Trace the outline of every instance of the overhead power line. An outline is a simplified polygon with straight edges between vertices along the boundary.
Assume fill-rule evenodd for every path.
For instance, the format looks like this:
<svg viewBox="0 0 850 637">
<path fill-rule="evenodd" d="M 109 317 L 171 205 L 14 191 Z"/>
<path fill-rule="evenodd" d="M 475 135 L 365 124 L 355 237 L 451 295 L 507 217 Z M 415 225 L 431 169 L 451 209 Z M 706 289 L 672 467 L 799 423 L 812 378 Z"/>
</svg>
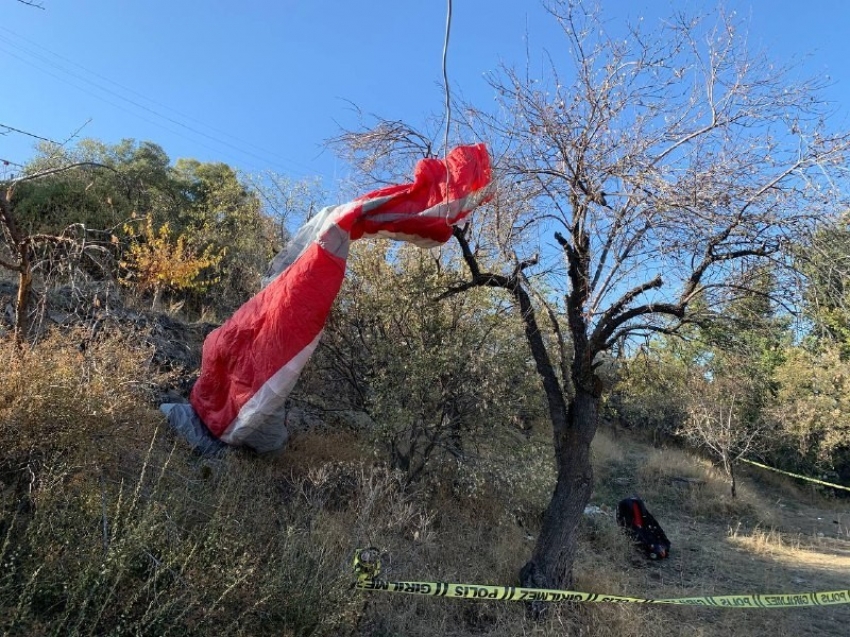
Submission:
<svg viewBox="0 0 850 637">
<path fill-rule="evenodd" d="M 44 137 L 38 135 L 15 127 L 10 126 L 6 124 L 0 123 L 0 128 L 6 129 L 6 130 L 34 138 L 43 141 L 59 145 L 59 143 L 51 139 Z"/>
<path fill-rule="evenodd" d="M 110 100 L 95 94 L 85 88 L 80 86 L 69 80 L 40 67 L 32 62 L 12 53 L 6 52 L 9 55 L 66 84 L 75 88 L 88 95 L 135 117 L 141 120 L 156 126 L 174 135 L 214 152 L 221 152 L 214 147 L 199 141 L 150 118 L 144 116 Z M 4 51 L 1 46 L 0 51 Z"/>
<path fill-rule="evenodd" d="M 32 0 L 17 0 L 19 3 L 35 8 L 39 9 L 44 10 L 45 8 L 42 4 L 35 2 Z"/>
<path fill-rule="evenodd" d="M 191 133 L 266 164 L 289 165 L 289 170 L 296 168 L 298 172 L 308 174 L 314 171 L 305 165 L 256 145 L 243 139 L 199 121 L 145 96 L 141 93 L 112 80 L 38 44 L 32 40 L 1 26 L 0 30 L 28 43 L 55 58 L 111 85 L 121 90 L 115 90 L 89 78 L 59 63 L 20 43 L 7 39 L 0 44 L 0 51 L 103 102 L 159 127 L 173 134 L 198 144 L 210 150 L 217 151 L 193 138 L 165 126 L 160 122 L 149 119 L 134 111 L 120 105 L 76 83 L 81 82 L 122 102 Z M 134 95 L 165 110 L 171 111 L 184 120 L 194 122 L 195 127 L 125 95 L 121 91 Z M 203 127 L 220 135 L 214 135 L 206 132 L 197 127 Z M 66 77 L 61 77 L 47 69 L 57 71 Z M 240 144 L 227 141 L 222 136 L 235 140 Z M 244 146 L 256 148 L 260 152 L 253 152 Z M 2 45 L 13 47 L 18 53 L 10 50 Z M 29 59 L 18 54 L 28 55 Z"/>
<path fill-rule="evenodd" d="M 449 136 L 451 123 L 451 107 L 450 86 L 449 82 L 447 61 L 450 39 L 452 15 L 452 0 L 447 0 L 445 32 L 442 56 L 442 70 L 444 86 L 445 106 L 445 123 L 444 146 L 444 154 L 448 153 Z"/>
</svg>

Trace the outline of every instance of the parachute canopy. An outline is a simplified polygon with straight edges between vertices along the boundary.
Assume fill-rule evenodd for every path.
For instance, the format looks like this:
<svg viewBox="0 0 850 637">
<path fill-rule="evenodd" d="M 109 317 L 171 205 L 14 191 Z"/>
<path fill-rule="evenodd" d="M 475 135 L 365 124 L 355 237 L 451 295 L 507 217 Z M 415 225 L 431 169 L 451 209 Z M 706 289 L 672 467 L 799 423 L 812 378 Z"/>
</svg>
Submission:
<svg viewBox="0 0 850 637">
<path fill-rule="evenodd" d="M 452 235 L 452 226 L 464 220 L 476 206 L 488 199 L 493 193 L 489 156 L 484 145 L 456 147 L 445 159 L 424 159 L 416 165 L 413 183 L 387 187 L 367 194 L 349 203 L 325 208 L 302 227 L 286 248 L 275 258 L 264 281 L 264 288 L 204 341 L 200 376 L 190 395 L 190 404 L 212 436 L 230 445 L 246 446 L 262 452 L 280 448 L 287 440 L 284 403 L 319 340 L 323 327 L 343 281 L 350 240 L 378 235 L 412 242 L 425 248 L 446 242 Z M 181 410 L 172 409 L 168 415 L 174 426 Z"/>
</svg>

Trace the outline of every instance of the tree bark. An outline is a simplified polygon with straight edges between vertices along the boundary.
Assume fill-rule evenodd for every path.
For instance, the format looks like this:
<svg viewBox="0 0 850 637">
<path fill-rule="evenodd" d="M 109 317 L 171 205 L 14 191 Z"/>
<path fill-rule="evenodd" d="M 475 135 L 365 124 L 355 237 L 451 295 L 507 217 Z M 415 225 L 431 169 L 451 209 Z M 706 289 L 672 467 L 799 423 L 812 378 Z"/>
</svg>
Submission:
<svg viewBox="0 0 850 637">
<path fill-rule="evenodd" d="M 730 460 L 728 468 L 729 468 L 729 473 L 731 481 L 731 495 L 734 500 L 737 496 L 736 481 L 736 476 L 734 470 L 734 460 Z"/>
<path fill-rule="evenodd" d="M 596 350 L 588 343 L 587 328 L 582 312 L 575 309 L 580 303 L 568 303 L 570 332 L 573 341 L 574 355 L 570 366 L 561 366 L 569 375 L 575 392 L 568 401 L 538 325 L 534 307 L 520 275 L 521 268 L 511 277 L 481 272 L 462 230 L 456 229 L 455 234 L 472 277 L 470 282 L 448 292 L 454 293 L 477 286 L 497 287 L 510 291 L 516 301 L 523 321 L 526 338 L 546 395 L 549 419 L 552 427 L 557 473 L 556 485 L 543 519 L 542 527 L 531 558 L 520 572 L 521 585 L 538 588 L 562 588 L 572 585 L 578 526 L 592 492 L 593 475 L 590 457 L 590 446 L 596 431 L 601 401 L 601 386 L 592 367 Z M 532 614 L 540 619 L 545 612 L 546 604 L 535 602 L 531 605 Z M 582 275 L 574 267 L 573 276 L 579 281 Z"/>
<path fill-rule="evenodd" d="M 593 482 L 590 448 L 597 426 L 601 395 L 598 390 L 577 384 L 575 395 L 569 402 L 566 420 L 567 426 L 556 446 L 557 481 L 552 497 L 544 515 L 542 527 L 531 558 L 523 568 L 520 575 L 522 585 L 538 588 L 570 588 L 573 583 L 573 565 L 576 551 L 578 527 L 585 508 L 591 497 Z M 545 604 L 533 604 L 531 608 L 532 615 L 536 618 L 541 618 L 545 611 Z"/>
<path fill-rule="evenodd" d="M 32 284 L 32 272 L 27 242 L 19 229 L 12 213 L 11 206 L 13 186 L 0 193 L 0 222 L 5 230 L 9 241 L 9 247 L 18 263 L 0 262 L 3 267 L 18 272 L 18 288 L 15 307 L 15 323 L 13 332 L 16 344 L 21 345 L 26 338 L 29 328 L 28 323 L 29 301 Z"/>
<path fill-rule="evenodd" d="M 22 344 L 26 339 L 29 331 L 29 304 L 30 292 L 32 285 L 32 275 L 29 266 L 19 272 L 19 279 L 15 310 L 15 323 L 13 332 L 15 341 L 18 345 Z"/>
<path fill-rule="evenodd" d="M 526 337 L 544 386 L 553 433 L 557 473 L 557 480 L 554 492 L 544 516 L 543 523 L 531 560 L 524 566 L 520 574 L 522 585 L 543 588 L 558 588 L 571 585 L 578 524 L 591 495 L 593 475 L 590 460 L 590 445 L 596 430 L 601 397 L 588 357 L 577 351 L 570 371 L 576 392 L 568 403 L 542 338 L 528 294 L 519 281 L 514 281 L 513 294 L 519 305 L 525 326 Z M 532 610 L 536 616 L 542 615 L 544 606 L 539 604 Z"/>
</svg>

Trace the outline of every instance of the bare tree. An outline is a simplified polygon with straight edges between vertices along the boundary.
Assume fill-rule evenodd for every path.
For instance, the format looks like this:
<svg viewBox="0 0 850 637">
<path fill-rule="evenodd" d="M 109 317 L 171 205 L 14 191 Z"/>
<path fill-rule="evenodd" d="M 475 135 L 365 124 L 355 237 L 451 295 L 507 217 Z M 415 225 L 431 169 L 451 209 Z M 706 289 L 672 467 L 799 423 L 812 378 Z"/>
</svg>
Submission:
<svg viewBox="0 0 850 637">
<path fill-rule="evenodd" d="M 290 238 L 290 230 L 294 227 L 298 227 L 312 217 L 318 208 L 318 202 L 327 199 L 319 181 L 307 179 L 295 180 L 275 172 L 268 171 L 263 173 L 242 175 L 243 179 L 250 185 L 252 190 L 262 202 L 266 216 L 273 220 L 277 237 L 284 246 Z"/>
<path fill-rule="evenodd" d="M 89 231 L 81 224 L 72 224 L 59 233 L 29 233 L 20 227 L 14 213 L 14 187 L 23 182 L 47 177 L 75 169 L 98 168 L 113 169 L 105 165 L 89 162 L 81 162 L 18 177 L 5 184 L 0 191 L 0 266 L 18 274 L 18 286 L 15 307 L 14 337 L 19 344 L 25 339 L 29 328 L 29 304 L 35 268 L 47 256 L 47 260 L 54 261 L 84 254 L 108 253 L 107 249 L 98 242 L 89 240 Z"/>
<path fill-rule="evenodd" d="M 691 395 L 687 397 L 687 418 L 677 433 L 698 447 L 703 447 L 719 461 L 730 482 L 732 498 L 737 497 L 737 487 L 735 464 L 741 458 L 759 449 L 765 430 L 762 418 L 753 419 L 750 403 L 759 390 L 750 378 L 742 376 L 729 376 L 721 379 L 693 379 L 691 383 Z"/>
<path fill-rule="evenodd" d="M 558 1 L 546 5 L 568 43 L 562 59 L 551 54 L 541 79 L 507 67 L 490 78 L 499 106 L 495 112 L 464 108 L 469 127 L 492 147 L 502 187 L 484 221 L 495 225 L 494 243 L 484 244 L 465 227 L 454 230 L 469 276 L 448 293 L 484 286 L 504 289 L 512 296 L 525 324 L 525 335 L 546 393 L 558 478 L 532 556 L 520 574 L 524 585 L 555 587 L 571 585 L 578 524 L 594 487 L 589 455 L 605 387 L 599 373 L 604 353 L 622 347 L 632 337 L 676 333 L 683 324 L 712 320 L 731 301 L 750 290 L 729 278 L 730 273 L 771 261 L 776 273 L 787 264 L 782 249 L 790 235 L 841 208 L 835 177 L 845 163 L 850 135 L 829 133 L 818 81 L 793 82 L 789 72 L 748 51 L 731 18 L 720 14 L 713 24 L 680 16 L 652 27 L 619 27 L 582 2 Z M 551 330 L 565 320 L 567 330 L 547 339 L 537 313 L 542 310 Z M 481 257 L 500 251 L 504 267 L 492 268 Z"/>
</svg>

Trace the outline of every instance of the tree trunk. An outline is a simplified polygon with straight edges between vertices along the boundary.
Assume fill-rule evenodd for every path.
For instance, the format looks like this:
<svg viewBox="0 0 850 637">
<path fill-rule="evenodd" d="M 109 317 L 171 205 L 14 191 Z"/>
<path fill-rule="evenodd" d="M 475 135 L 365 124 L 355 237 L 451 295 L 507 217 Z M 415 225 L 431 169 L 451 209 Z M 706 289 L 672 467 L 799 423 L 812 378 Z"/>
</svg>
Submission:
<svg viewBox="0 0 850 637">
<path fill-rule="evenodd" d="M 541 530 L 531 559 L 521 571 L 522 585 L 540 588 L 563 588 L 572 586 L 573 578 L 572 569 L 576 550 L 578 525 L 592 493 L 593 479 L 590 452 L 590 445 L 596 430 L 601 397 L 598 392 L 577 388 L 576 393 L 569 404 L 567 412 L 567 426 L 556 446 L 557 481 L 553 495 L 545 513 Z M 537 616 L 542 614 L 544 606 L 540 605 L 532 611 Z"/>
<path fill-rule="evenodd" d="M 28 320 L 29 316 L 29 301 L 32 284 L 32 273 L 28 245 L 18 228 L 14 217 L 11 211 L 12 187 L 8 187 L 5 191 L 0 191 L 0 223 L 8 234 L 9 242 L 9 247 L 17 263 L 3 263 L 3 266 L 18 272 L 18 288 L 15 306 L 15 322 L 13 330 L 14 338 L 17 345 L 21 345 L 26 338 L 29 330 Z"/>
<path fill-rule="evenodd" d="M 593 476 L 590 458 L 590 445 L 596 432 L 601 401 L 601 387 L 593 367 L 594 356 L 599 351 L 589 344 L 585 314 L 582 309 L 586 300 L 587 262 L 576 259 L 574 251 L 568 251 L 573 289 L 568 300 L 570 331 L 574 353 L 569 369 L 563 363 L 560 368 L 571 377 L 559 379 L 537 322 L 534 306 L 520 276 L 521 264 L 513 278 L 494 274 L 482 274 L 462 230 L 456 229 L 455 234 L 473 278 L 469 286 L 489 286 L 510 290 L 519 307 L 526 338 L 546 395 L 549 419 L 552 425 L 557 472 L 556 486 L 544 516 L 541 530 L 531 558 L 519 573 L 522 586 L 541 588 L 564 588 L 572 585 L 578 526 L 592 492 Z M 543 618 L 546 603 L 531 602 L 530 609 L 533 616 Z M 567 403 L 563 385 L 572 380 L 573 396 Z"/>
<path fill-rule="evenodd" d="M 14 335 L 15 341 L 19 346 L 26 339 L 29 329 L 29 304 L 30 292 L 32 284 L 32 275 L 28 268 L 28 263 L 26 263 L 19 273 L 19 279 L 15 310 L 15 316 Z"/>
<path fill-rule="evenodd" d="M 572 331 L 574 355 L 570 371 L 574 394 L 567 404 L 563 390 L 547 352 L 529 296 L 522 286 L 515 282 L 512 291 L 519 305 L 525 328 L 526 337 L 544 387 L 553 434 L 557 473 L 557 480 L 554 492 L 544 515 L 542 527 L 531 558 L 519 573 L 522 586 L 541 588 L 562 588 L 571 586 L 573 579 L 572 569 L 576 550 L 578 525 L 591 495 L 593 478 L 590 457 L 590 445 L 596 431 L 601 398 L 601 387 L 596 380 L 592 364 L 593 356 L 583 335 L 584 323 L 580 318 Z M 546 607 L 545 603 L 534 602 L 529 609 L 535 618 L 542 618 Z"/>
<path fill-rule="evenodd" d="M 729 474 L 731 481 L 731 495 L 734 500 L 737 496 L 736 483 L 736 478 L 734 470 L 734 460 L 729 462 Z"/>
</svg>

